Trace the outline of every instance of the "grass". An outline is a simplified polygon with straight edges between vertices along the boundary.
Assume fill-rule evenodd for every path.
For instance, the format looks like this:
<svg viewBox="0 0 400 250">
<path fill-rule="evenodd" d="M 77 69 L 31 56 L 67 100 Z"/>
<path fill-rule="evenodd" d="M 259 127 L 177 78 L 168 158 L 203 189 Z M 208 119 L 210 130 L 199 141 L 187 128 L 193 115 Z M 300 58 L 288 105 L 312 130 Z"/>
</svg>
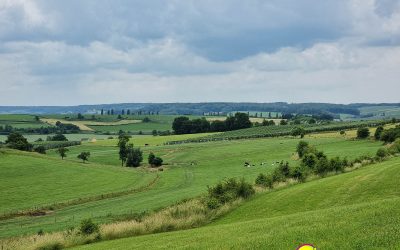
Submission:
<svg viewBox="0 0 400 250">
<path fill-rule="evenodd" d="M 190 249 L 294 249 L 302 243 L 311 243 L 322 249 L 396 249 L 400 247 L 399 227 L 400 223 L 400 191 L 398 187 L 398 180 L 400 176 L 400 158 L 394 158 L 388 161 L 376 164 L 351 172 L 281 189 L 258 195 L 252 199 L 208 226 L 195 229 L 165 233 L 148 235 L 103 242 L 91 245 L 82 246 L 75 249 L 165 249 L 169 248 Z"/>
<path fill-rule="evenodd" d="M 82 139 L 93 140 L 91 139 L 102 140 L 106 139 L 111 136 L 109 135 L 105 135 L 90 133 L 81 133 L 77 134 L 64 134 L 69 141 L 81 141 Z M 23 135 L 29 142 L 33 142 L 38 139 L 41 138 L 42 140 L 46 140 L 47 136 L 53 136 L 56 134 L 50 134 L 46 135 L 40 134 L 23 134 Z M 7 135 L 0 135 L 0 141 L 4 141 L 3 142 L 7 139 Z"/>
<path fill-rule="evenodd" d="M 0 177 L 0 194 L 2 201 L 0 204 L 0 213 L 8 213 L 17 210 L 22 210 L 49 205 L 76 198 L 81 198 L 101 194 L 108 192 L 115 192 L 141 186 L 150 181 L 152 175 L 124 168 L 117 169 L 93 164 L 81 164 L 68 161 L 64 161 L 39 155 L 35 153 L 24 153 L 8 150 L 1 153 L 0 170 L 2 174 Z M 118 178 L 118 182 L 113 181 Z"/>
<path fill-rule="evenodd" d="M 1 126 L 5 127 L 6 125 L 10 125 L 14 128 L 33 128 L 48 127 L 51 126 L 47 124 L 40 121 L 35 121 L 35 116 L 31 115 L 18 115 L 10 114 L 4 115 L 6 114 L 0 114 L 0 126 Z"/>
<path fill-rule="evenodd" d="M 198 144 L 168 145 L 158 145 L 150 141 L 164 139 L 164 137 L 134 137 L 133 141 L 137 146 L 141 140 L 146 143 L 150 142 L 150 146 L 143 148 L 145 161 L 150 151 L 162 157 L 167 165 L 164 166 L 164 171 L 158 173 L 160 177 L 157 183 L 150 188 L 140 192 L 101 200 L 96 200 L 57 209 L 52 214 L 36 217 L 22 217 L 0 221 L 0 238 L 19 235 L 36 233 L 40 228 L 48 232 L 62 230 L 71 226 L 77 226 L 80 220 L 90 217 L 100 223 L 113 222 L 144 211 L 153 211 L 170 205 L 187 198 L 191 198 L 206 192 L 206 187 L 228 177 L 244 177 L 248 180 L 254 181 L 255 177 L 261 172 L 268 172 L 274 170 L 276 161 L 287 160 L 292 164 L 296 164 L 292 155 L 299 140 L 292 138 L 273 138 L 214 142 Z M 120 166 L 115 140 L 102 140 L 95 143 L 84 143 L 80 146 L 71 147 L 66 160 L 68 164 L 85 167 L 93 164 L 93 168 L 97 168 L 97 166 L 107 164 L 109 169 L 130 171 Z M 363 154 L 373 155 L 382 143 L 369 140 L 349 140 L 342 138 L 309 138 L 309 142 L 326 152 L 328 156 L 346 156 L 351 159 Z M 82 151 L 91 151 L 90 164 L 82 165 L 75 156 Z M 55 164 L 62 162 L 58 155 L 50 151 L 46 157 Z M 20 167 L 30 161 L 15 159 L 15 167 Z M 118 184 L 119 179 L 111 176 L 106 181 Z M 251 162 L 255 167 L 246 168 L 242 165 L 246 161 Z M 10 181 L 3 189 L 13 187 L 18 184 Z M 44 161 L 43 165 L 51 170 L 53 164 Z M 32 187 L 40 191 L 40 186 L 32 185 Z M 144 173 L 144 178 L 155 173 Z M 260 162 L 267 162 L 267 165 L 260 166 Z M 139 169 L 132 172 L 144 172 Z M 138 180 L 132 179 L 133 184 Z"/>
</svg>

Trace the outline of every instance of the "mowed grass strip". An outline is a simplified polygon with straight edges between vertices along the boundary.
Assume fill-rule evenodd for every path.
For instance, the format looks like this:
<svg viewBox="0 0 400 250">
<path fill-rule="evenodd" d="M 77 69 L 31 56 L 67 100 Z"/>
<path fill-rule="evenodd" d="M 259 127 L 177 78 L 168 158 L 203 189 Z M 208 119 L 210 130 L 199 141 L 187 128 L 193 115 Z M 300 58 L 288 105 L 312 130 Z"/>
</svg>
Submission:
<svg viewBox="0 0 400 250">
<path fill-rule="evenodd" d="M 352 172 L 326 178 L 258 195 L 211 225 L 202 228 L 128 238 L 79 247 L 77 249 L 184 249 L 294 249 L 304 243 L 311 243 L 322 249 L 398 249 L 400 245 L 400 199 L 398 187 L 398 180 L 400 176 L 400 159 L 396 158 L 385 162 L 372 165 Z"/>
</svg>

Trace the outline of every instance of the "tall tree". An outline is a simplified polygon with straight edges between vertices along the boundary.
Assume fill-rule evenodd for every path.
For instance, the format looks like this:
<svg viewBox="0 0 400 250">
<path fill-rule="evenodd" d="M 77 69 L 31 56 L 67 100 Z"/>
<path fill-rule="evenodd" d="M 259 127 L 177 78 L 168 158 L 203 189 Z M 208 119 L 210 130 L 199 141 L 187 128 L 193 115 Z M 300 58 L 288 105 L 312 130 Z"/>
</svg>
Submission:
<svg viewBox="0 0 400 250">
<path fill-rule="evenodd" d="M 67 155 L 66 152 L 67 152 L 70 150 L 64 147 L 59 147 L 57 151 L 63 160 Z"/>
<path fill-rule="evenodd" d="M 130 137 L 127 135 L 123 133 L 121 133 L 120 132 L 119 139 L 117 146 L 119 147 L 119 159 L 121 160 L 121 164 L 123 167 L 125 163 L 127 158 L 127 144 L 129 141 Z"/>
</svg>

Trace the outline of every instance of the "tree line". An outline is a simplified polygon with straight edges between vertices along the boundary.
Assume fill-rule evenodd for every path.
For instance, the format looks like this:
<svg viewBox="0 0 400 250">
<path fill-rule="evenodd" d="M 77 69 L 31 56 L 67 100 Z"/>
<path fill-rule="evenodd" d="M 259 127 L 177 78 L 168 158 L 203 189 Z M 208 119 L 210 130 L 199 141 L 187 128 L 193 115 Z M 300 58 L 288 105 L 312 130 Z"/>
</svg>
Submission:
<svg viewBox="0 0 400 250">
<path fill-rule="evenodd" d="M 251 128 L 252 124 L 249 118 L 249 115 L 245 113 L 236 113 L 234 116 L 228 117 L 223 121 L 217 120 L 211 122 L 203 118 L 199 118 L 190 120 L 188 117 L 184 116 L 176 117 L 173 122 L 172 127 L 176 135 L 177 134 L 191 134 L 195 133 L 216 132 L 221 132 L 241 129 L 246 128 Z"/>
</svg>

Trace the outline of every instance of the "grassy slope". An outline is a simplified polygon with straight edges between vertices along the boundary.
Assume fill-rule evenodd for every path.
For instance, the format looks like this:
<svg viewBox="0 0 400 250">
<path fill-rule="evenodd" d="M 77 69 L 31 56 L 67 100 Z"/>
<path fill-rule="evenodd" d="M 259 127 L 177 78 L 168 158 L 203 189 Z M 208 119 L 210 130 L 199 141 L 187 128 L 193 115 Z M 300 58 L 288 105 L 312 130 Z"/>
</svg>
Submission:
<svg viewBox="0 0 400 250">
<path fill-rule="evenodd" d="M 253 181 L 258 173 L 271 171 L 274 167 L 272 163 L 282 160 L 294 161 L 291 157 L 299 140 L 290 138 L 271 138 L 267 139 L 230 141 L 196 144 L 189 144 L 169 146 L 155 146 L 143 147 L 145 160 L 151 150 L 162 157 L 168 165 L 166 166 L 167 170 L 159 173 L 160 177 L 159 181 L 150 189 L 142 192 L 106 200 L 91 202 L 58 210 L 53 214 L 41 217 L 26 217 L 0 222 L 0 237 L 16 235 L 23 233 L 33 233 L 42 228 L 47 231 L 64 229 L 69 226 L 76 226 L 82 218 L 92 217 L 99 222 L 106 222 L 114 220 L 120 216 L 135 212 L 147 211 L 167 206 L 177 201 L 195 196 L 206 192 L 207 185 L 211 185 L 226 177 L 243 177 Z M 373 155 L 381 144 L 373 141 L 352 141 L 339 138 L 310 138 L 309 141 L 325 151 L 329 155 L 340 155 L 352 158 L 365 153 Z M 91 151 L 90 161 L 96 163 L 115 165 L 115 170 L 119 169 L 118 153 L 114 143 L 108 144 L 108 141 L 97 141 L 100 143 L 86 143 L 82 146 L 72 147 L 67 159 L 75 159 L 78 152 L 85 151 Z M 250 168 L 243 167 L 243 161 L 249 161 L 258 165 Z M 259 162 L 267 162 L 267 165 L 259 166 Z M 196 166 L 191 166 L 190 162 L 197 162 Z M 55 160 L 61 161 L 58 156 L 54 155 Z"/>
<path fill-rule="evenodd" d="M 396 158 L 383 163 L 372 165 L 356 171 L 282 189 L 258 195 L 221 219 L 208 226 L 196 229 L 129 238 L 80 247 L 79 249 L 146 249 L 169 248 L 196 249 L 295 249 L 300 243 L 312 243 L 322 249 L 396 249 L 400 247 L 400 191 L 398 187 L 398 180 L 400 176 L 400 159 Z"/>
</svg>

